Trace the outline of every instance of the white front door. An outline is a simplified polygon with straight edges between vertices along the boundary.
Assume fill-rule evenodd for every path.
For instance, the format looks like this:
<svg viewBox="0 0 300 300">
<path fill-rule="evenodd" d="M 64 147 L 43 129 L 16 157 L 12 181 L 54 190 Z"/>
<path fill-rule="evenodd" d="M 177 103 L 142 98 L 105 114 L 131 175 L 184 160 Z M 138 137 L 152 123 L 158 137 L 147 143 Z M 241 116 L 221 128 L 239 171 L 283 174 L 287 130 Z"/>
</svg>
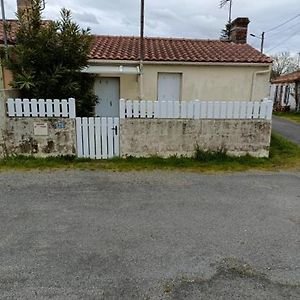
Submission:
<svg viewBox="0 0 300 300">
<path fill-rule="evenodd" d="M 182 75 L 179 73 L 159 73 L 158 76 L 158 101 L 180 101 L 181 99 L 181 87 Z"/>
<path fill-rule="evenodd" d="M 96 79 L 95 84 L 95 92 L 98 97 L 98 102 L 96 106 L 95 113 L 95 117 L 119 117 L 119 110 L 120 88 L 120 79 L 112 77 L 101 77 Z"/>
</svg>

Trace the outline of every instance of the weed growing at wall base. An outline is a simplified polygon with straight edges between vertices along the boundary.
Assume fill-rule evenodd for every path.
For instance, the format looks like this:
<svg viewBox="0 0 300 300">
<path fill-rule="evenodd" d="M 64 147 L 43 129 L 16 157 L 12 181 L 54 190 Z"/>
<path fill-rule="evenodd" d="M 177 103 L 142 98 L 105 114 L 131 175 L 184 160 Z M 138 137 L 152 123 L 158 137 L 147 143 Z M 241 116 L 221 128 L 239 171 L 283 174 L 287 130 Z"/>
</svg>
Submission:
<svg viewBox="0 0 300 300">
<path fill-rule="evenodd" d="M 225 161 L 229 159 L 230 158 L 227 154 L 227 152 L 225 149 L 221 149 L 218 151 L 205 151 L 200 148 L 199 145 L 197 145 L 195 151 L 195 160 L 205 162 L 218 160 L 219 161 Z"/>
<path fill-rule="evenodd" d="M 254 158 L 249 156 L 237 157 L 228 156 L 223 150 L 215 153 L 197 150 L 194 158 L 189 158 L 173 157 L 165 159 L 159 157 L 143 158 L 129 158 L 125 159 L 117 158 L 109 160 L 99 160 L 81 159 L 71 156 L 43 158 L 37 158 L 21 156 L 13 156 L 0 160 L 0 170 L 31 170 L 36 169 L 40 170 L 55 169 L 78 169 L 101 170 L 126 171 L 141 170 L 169 170 L 201 172 L 214 172 L 258 170 L 273 171 L 292 168 L 300 169 L 300 147 L 288 141 L 277 134 L 273 134 L 272 137 L 270 152 L 270 158 Z"/>
</svg>

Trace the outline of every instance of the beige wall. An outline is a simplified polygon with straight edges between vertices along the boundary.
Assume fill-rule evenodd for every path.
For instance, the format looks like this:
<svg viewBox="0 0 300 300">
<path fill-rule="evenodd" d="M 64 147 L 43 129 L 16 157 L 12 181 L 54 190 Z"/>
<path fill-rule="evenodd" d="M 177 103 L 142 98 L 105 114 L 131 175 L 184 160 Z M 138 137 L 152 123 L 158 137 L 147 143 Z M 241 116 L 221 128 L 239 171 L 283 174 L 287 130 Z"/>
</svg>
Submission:
<svg viewBox="0 0 300 300">
<path fill-rule="evenodd" d="M 144 69 L 144 80 L 143 89 L 144 99 L 151 100 L 157 100 L 157 87 L 158 73 L 163 72 L 182 73 L 182 90 L 181 100 L 193 100 L 197 99 L 202 100 L 232 100 L 241 101 L 260 100 L 269 96 L 270 65 L 256 66 L 249 66 L 199 65 L 189 65 L 145 64 Z M 102 77 L 120 77 L 120 82 L 121 98 L 128 99 L 139 99 L 139 84 L 136 75 L 113 75 L 103 74 Z M 260 74 L 256 72 L 265 72 Z"/>
<path fill-rule="evenodd" d="M 146 64 L 144 75 L 144 94 L 146 99 L 157 99 L 157 78 L 159 72 L 167 72 L 182 73 L 182 100 L 193 100 L 197 99 L 202 100 L 241 100 L 245 101 L 254 100 L 260 100 L 268 96 L 269 82 L 270 74 L 268 73 L 254 76 L 254 72 L 269 70 L 269 66 L 265 67 L 250 67 L 228 66 L 195 66 L 191 65 L 187 66 L 148 65 Z M 254 81 L 253 95 L 251 100 L 251 96 L 253 77 Z"/>
<path fill-rule="evenodd" d="M 138 99 L 139 93 L 139 82 L 138 75 L 125 75 L 105 74 L 100 74 L 102 75 L 98 75 L 98 77 L 109 77 L 116 78 L 114 77 L 120 78 L 120 98 L 129 99 Z"/>
</svg>

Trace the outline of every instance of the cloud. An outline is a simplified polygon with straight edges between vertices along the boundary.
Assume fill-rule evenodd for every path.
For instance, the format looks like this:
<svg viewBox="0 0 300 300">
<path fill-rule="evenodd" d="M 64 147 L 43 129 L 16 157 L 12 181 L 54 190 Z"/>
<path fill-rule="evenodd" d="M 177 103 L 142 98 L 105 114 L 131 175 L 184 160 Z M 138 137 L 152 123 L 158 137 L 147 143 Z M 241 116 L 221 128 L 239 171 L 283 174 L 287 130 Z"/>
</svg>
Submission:
<svg viewBox="0 0 300 300">
<path fill-rule="evenodd" d="M 77 21 L 89 24 L 99 24 L 99 22 L 97 18 L 94 14 L 85 12 L 83 13 L 75 13 L 77 12 L 73 13 L 73 16 Z"/>
<path fill-rule="evenodd" d="M 211 39 L 217 39 L 228 18 L 228 8 L 219 9 L 219 0 L 145 0 L 145 33 L 149 36 L 184 37 Z M 140 0 L 134 0 L 47 0 L 44 17 L 50 19 L 58 19 L 60 8 L 65 7 L 72 10 L 74 18 L 83 28 L 91 27 L 94 34 L 127 35 L 139 35 L 139 28 Z M 268 32 L 272 28 L 297 14 L 296 9 L 299 5 L 299 0 L 266 0 L 262 1 L 234 0 L 233 5 L 233 17 L 242 16 L 247 16 L 251 21 L 249 28 L 250 32 L 260 36 L 262 31 L 266 31 L 265 47 L 272 53 L 283 51 L 299 52 L 300 36 L 300 17 L 284 26 L 272 31 Z M 13 18 L 16 7 L 12 0 L 6 0 L 5 4 L 8 17 Z M 249 36 L 249 43 L 256 48 L 260 48 L 260 40 Z"/>
</svg>

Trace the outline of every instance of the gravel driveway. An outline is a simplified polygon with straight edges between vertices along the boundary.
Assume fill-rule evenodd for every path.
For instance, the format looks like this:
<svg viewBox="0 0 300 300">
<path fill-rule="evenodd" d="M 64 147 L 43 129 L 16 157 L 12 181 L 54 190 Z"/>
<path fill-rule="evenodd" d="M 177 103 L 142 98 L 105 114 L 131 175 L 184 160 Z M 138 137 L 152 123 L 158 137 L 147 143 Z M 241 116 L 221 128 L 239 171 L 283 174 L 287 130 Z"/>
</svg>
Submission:
<svg viewBox="0 0 300 300">
<path fill-rule="evenodd" d="M 0 173 L 0 299 L 185 299 L 300 299 L 300 173 L 281 173 L 271 174 L 255 173 L 224 175 L 202 175 L 190 173 L 160 172 L 134 172 L 130 173 L 79 171 Z"/>
</svg>

